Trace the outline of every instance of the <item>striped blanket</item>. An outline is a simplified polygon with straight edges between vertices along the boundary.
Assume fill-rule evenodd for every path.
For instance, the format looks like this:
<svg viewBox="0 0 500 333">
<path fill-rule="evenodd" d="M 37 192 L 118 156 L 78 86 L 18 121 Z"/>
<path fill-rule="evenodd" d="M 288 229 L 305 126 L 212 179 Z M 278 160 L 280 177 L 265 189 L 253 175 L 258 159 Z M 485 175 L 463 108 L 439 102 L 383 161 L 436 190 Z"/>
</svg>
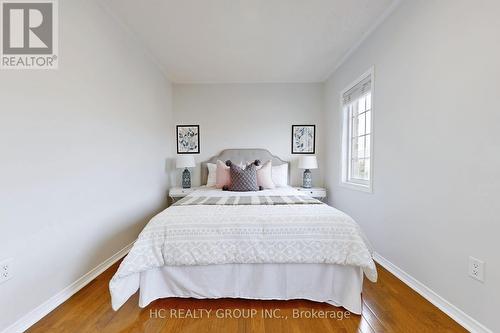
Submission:
<svg viewBox="0 0 500 333">
<path fill-rule="evenodd" d="M 172 204 L 175 206 L 207 205 L 285 205 L 308 204 L 322 204 L 322 202 L 316 199 L 306 196 L 293 196 L 295 195 L 279 196 L 275 195 L 271 196 L 260 196 L 257 195 L 253 196 L 228 196 L 224 197 L 202 196 L 188 196 Z"/>
</svg>

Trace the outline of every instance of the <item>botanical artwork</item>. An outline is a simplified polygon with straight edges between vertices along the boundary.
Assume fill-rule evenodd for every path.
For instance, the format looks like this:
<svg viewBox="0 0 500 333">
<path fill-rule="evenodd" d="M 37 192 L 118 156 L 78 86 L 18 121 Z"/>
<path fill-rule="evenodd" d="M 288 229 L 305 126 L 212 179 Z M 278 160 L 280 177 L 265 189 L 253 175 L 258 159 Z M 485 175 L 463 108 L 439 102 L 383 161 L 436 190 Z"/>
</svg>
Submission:
<svg viewBox="0 0 500 333">
<path fill-rule="evenodd" d="M 292 125 L 292 154 L 315 154 L 315 125 Z"/>
<path fill-rule="evenodd" d="M 199 125 L 177 125 L 177 154 L 189 154 L 200 153 Z"/>
</svg>

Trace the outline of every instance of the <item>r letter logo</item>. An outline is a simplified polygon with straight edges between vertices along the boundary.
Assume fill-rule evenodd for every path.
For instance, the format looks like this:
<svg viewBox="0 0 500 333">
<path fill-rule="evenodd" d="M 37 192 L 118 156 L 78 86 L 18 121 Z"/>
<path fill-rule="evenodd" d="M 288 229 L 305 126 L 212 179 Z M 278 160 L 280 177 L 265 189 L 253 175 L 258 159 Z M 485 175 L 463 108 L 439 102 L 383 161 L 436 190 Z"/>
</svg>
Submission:
<svg viewBox="0 0 500 333">
<path fill-rule="evenodd" d="M 57 5 L 56 0 L 41 0 L 26 2 L 11 0 L 0 0 L 0 16 L 2 21 L 1 28 L 1 69 L 56 69 L 58 65 L 58 28 Z"/>
</svg>

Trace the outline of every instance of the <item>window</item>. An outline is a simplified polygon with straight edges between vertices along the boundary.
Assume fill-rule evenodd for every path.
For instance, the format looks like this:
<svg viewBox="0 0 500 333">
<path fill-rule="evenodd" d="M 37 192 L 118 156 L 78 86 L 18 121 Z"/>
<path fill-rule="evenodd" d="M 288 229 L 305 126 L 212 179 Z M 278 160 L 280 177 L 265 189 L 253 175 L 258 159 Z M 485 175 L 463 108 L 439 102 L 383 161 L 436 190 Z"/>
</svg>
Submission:
<svg viewBox="0 0 500 333">
<path fill-rule="evenodd" d="M 347 186 L 353 188 L 371 192 L 372 188 L 373 150 L 372 151 L 373 141 L 372 125 L 373 113 L 373 86 L 372 82 L 373 76 L 373 69 L 363 75 L 352 85 L 342 93 L 341 101 L 343 114 L 342 161 L 343 159 L 342 172 L 342 183 Z"/>
</svg>

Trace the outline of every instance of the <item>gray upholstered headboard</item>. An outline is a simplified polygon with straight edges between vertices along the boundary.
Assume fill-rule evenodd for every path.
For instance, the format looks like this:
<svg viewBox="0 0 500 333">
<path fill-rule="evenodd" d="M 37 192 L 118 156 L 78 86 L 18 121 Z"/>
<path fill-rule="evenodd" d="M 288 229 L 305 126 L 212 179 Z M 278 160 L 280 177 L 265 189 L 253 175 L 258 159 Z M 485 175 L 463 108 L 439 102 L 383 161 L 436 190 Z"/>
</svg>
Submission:
<svg viewBox="0 0 500 333">
<path fill-rule="evenodd" d="M 251 161 L 258 159 L 264 162 L 271 160 L 273 166 L 278 165 L 284 164 L 288 164 L 288 181 L 290 181 L 290 167 L 289 162 L 283 160 L 276 156 L 272 154 L 266 149 L 260 149 L 226 149 L 222 151 L 219 155 L 212 157 L 206 161 L 201 163 L 201 184 L 206 184 L 208 176 L 208 170 L 207 163 L 216 163 L 217 160 L 225 161 L 230 160 L 236 163 Z"/>
</svg>

